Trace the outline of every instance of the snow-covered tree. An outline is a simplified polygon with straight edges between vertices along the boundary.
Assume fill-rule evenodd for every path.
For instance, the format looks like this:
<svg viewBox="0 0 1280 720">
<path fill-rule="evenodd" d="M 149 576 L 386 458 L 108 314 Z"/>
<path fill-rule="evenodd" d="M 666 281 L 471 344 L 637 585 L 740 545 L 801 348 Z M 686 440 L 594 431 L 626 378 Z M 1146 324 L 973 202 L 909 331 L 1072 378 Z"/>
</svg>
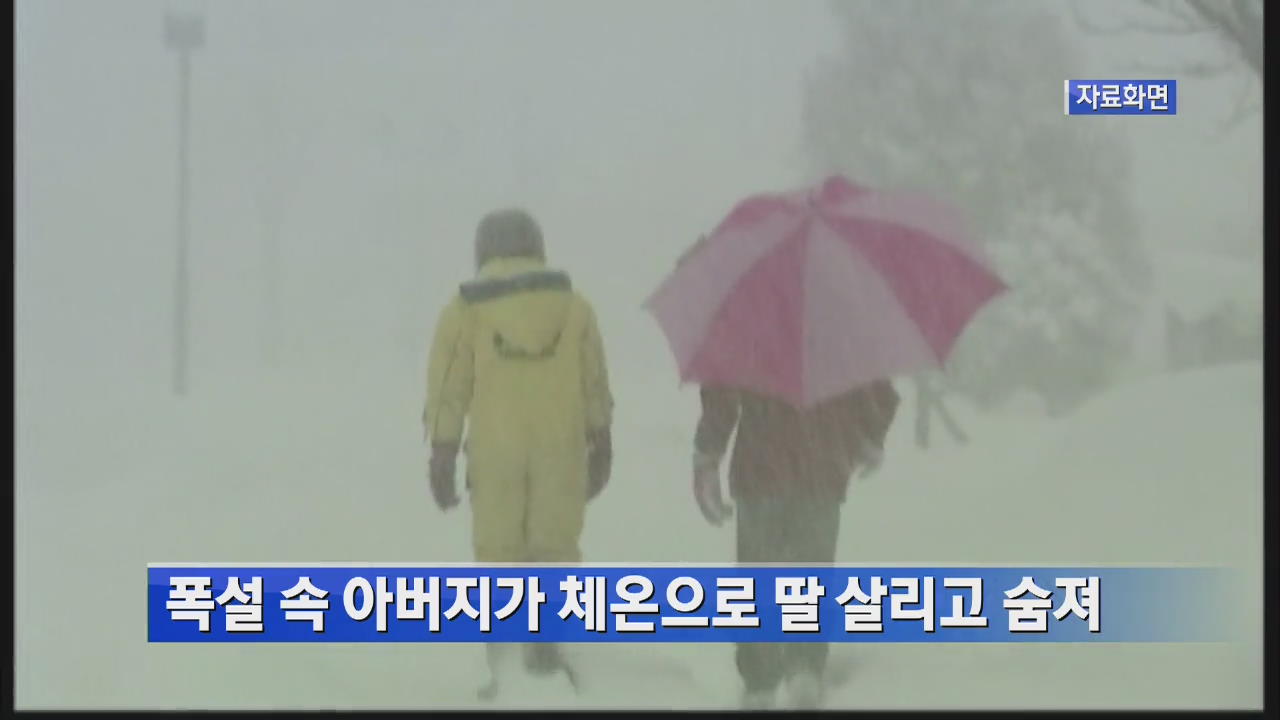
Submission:
<svg viewBox="0 0 1280 720">
<path fill-rule="evenodd" d="M 1224 123 L 1224 129 L 1232 128 L 1246 118 L 1262 110 L 1261 86 L 1264 60 L 1264 12 L 1262 0 L 1139 0 L 1132 2 L 1109 1 L 1089 9 L 1080 2 L 1069 3 L 1078 27 L 1089 33 L 1118 39 L 1143 35 L 1166 39 L 1164 46 L 1182 55 L 1180 60 L 1151 61 L 1148 57 L 1134 63 L 1133 68 L 1144 76 L 1160 75 L 1194 79 L 1218 79 L 1231 75 L 1242 80 L 1238 88 L 1236 106 Z M 1214 53 L 1205 52 L 1187 53 L 1186 48 L 1194 46 L 1187 42 L 1205 36 L 1215 38 Z M 1106 10 L 1111 20 L 1103 20 L 1101 10 Z"/>
<path fill-rule="evenodd" d="M 1000 401 L 1017 388 L 1029 389 L 1040 395 L 1051 414 L 1069 409 L 1090 391 L 1104 385 L 1114 364 L 1127 353 L 1142 297 L 1130 287 L 1130 279 L 1108 257 L 1103 246 L 1109 239 L 1090 227 L 1089 219 L 1056 207 L 1047 197 L 1034 198 L 1014 209 L 1006 224 L 985 243 L 995 265 L 1014 290 L 977 317 L 957 350 L 949 372 L 952 386 L 988 404 Z M 1118 312 L 1129 318 L 1118 322 L 1111 316 Z"/>
<path fill-rule="evenodd" d="M 1109 119 L 1063 116 L 1063 79 L 1074 76 L 1076 53 L 1063 22 L 1050 5 L 1022 0 L 926 1 L 844 0 L 831 4 L 846 41 L 840 54 L 821 60 L 807 79 L 804 114 L 806 137 L 819 172 L 841 172 L 871 185 L 928 190 L 966 211 L 970 233 L 987 248 L 1012 291 L 986 308 L 960 341 L 944 379 L 950 388 L 991 403 L 1020 386 L 1041 393 L 1052 408 L 1066 409 L 1106 383 L 1109 371 L 1126 356 L 1150 273 L 1130 207 L 1128 151 Z"/>
</svg>

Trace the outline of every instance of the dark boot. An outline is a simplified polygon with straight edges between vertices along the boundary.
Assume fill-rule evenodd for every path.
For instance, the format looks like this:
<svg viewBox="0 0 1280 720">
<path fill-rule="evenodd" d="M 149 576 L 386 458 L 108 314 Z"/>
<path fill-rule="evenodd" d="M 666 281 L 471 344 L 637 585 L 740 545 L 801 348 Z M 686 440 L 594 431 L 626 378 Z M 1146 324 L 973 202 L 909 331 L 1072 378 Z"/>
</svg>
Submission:
<svg viewBox="0 0 1280 720">
<path fill-rule="evenodd" d="M 537 676 L 547 676 L 561 670 L 564 665 L 564 660 L 556 643 L 538 642 L 525 645 L 524 661 L 526 669 L 530 674 Z"/>
<path fill-rule="evenodd" d="M 487 682 L 478 689 L 477 695 L 480 700 L 487 701 L 494 699 L 499 693 L 503 679 L 507 677 L 510 672 L 512 647 L 499 644 L 485 644 L 485 651 L 490 676 Z"/>
<path fill-rule="evenodd" d="M 576 693 L 580 690 L 578 679 L 573 667 L 567 660 L 559 645 L 555 643 L 530 643 L 525 646 L 525 668 L 531 675 L 544 677 L 562 672 Z"/>
</svg>

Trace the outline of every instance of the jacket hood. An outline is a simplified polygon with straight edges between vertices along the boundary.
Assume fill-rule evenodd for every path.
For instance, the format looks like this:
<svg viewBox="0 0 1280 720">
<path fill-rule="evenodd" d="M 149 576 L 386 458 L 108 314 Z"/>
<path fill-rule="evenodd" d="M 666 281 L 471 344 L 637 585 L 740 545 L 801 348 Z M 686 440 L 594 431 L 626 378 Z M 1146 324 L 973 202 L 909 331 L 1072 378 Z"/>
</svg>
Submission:
<svg viewBox="0 0 1280 720">
<path fill-rule="evenodd" d="M 554 354 L 566 323 L 573 295 L 570 277 L 562 271 L 548 268 L 541 259 L 526 257 L 495 257 L 484 263 L 474 279 L 462 284 L 460 291 L 461 298 L 477 315 L 481 332 L 489 332 L 490 338 L 476 338 L 480 342 L 492 342 L 495 350 L 506 358 L 531 360 L 542 359 Z"/>
</svg>

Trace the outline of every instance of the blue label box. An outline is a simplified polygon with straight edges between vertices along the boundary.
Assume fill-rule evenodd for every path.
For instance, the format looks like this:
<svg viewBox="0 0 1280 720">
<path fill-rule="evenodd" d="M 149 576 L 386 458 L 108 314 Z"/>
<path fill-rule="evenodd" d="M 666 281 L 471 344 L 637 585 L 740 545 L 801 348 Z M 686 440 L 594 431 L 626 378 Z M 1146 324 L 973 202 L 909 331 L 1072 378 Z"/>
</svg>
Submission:
<svg viewBox="0 0 1280 720">
<path fill-rule="evenodd" d="M 687 566 L 234 566 L 166 565 L 148 567 L 148 642 L 982 642 L 1151 642 L 1211 640 L 1222 637 L 1220 599 L 1233 592 L 1221 572 L 1207 568 L 1013 567 Z"/>
<path fill-rule="evenodd" d="M 1170 79 L 1075 79 L 1064 81 L 1064 115 L 1177 115 L 1177 81 Z"/>
</svg>

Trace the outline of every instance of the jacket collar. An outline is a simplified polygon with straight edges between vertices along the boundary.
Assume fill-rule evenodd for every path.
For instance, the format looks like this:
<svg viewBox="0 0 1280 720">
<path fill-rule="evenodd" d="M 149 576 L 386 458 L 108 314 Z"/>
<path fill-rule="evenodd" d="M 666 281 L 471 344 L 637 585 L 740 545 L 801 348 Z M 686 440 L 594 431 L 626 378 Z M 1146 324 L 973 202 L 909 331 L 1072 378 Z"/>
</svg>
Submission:
<svg viewBox="0 0 1280 720">
<path fill-rule="evenodd" d="M 497 257 L 489 260 L 477 271 L 476 279 L 486 279 L 504 277 L 525 273 L 546 270 L 546 263 L 540 259 L 525 257 Z"/>
</svg>

